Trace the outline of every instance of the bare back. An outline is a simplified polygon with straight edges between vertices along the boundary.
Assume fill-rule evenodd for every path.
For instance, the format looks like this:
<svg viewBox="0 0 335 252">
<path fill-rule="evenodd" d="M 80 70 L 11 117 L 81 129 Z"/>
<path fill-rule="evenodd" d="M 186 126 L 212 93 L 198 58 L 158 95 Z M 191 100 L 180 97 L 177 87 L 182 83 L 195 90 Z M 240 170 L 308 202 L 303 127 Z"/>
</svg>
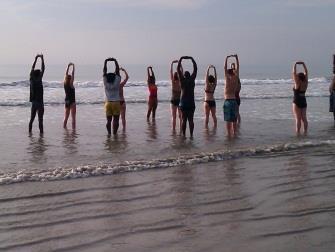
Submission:
<svg viewBox="0 0 335 252">
<path fill-rule="evenodd" d="M 297 77 L 299 76 L 294 75 L 294 89 L 297 90 L 298 90 L 302 92 L 306 92 L 306 91 L 308 87 L 308 81 L 307 79 L 303 81 L 302 81 Z"/>
<path fill-rule="evenodd" d="M 235 75 L 226 75 L 225 77 L 226 85 L 225 83 L 224 94 L 224 98 L 227 99 L 236 99 L 235 94 L 238 87 L 238 77 Z"/>
</svg>

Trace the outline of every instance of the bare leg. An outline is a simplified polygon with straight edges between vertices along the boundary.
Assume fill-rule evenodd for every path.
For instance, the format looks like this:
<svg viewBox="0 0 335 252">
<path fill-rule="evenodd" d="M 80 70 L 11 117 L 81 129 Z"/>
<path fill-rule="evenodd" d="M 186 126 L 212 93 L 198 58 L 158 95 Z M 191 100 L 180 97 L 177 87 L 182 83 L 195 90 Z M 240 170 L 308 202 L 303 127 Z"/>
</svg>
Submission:
<svg viewBox="0 0 335 252">
<path fill-rule="evenodd" d="M 213 120 L 214 126 L 214 128 L 217 128 L 217 122 L 216 111 L 216 107 L 213 107 L 210 109 Z"/>
<path fill-rule="evenodd" d="M 70 108 L 65 107 L 64 119 L 63 124 L 63 125 L 64 130 L 67 126 L 67 122 L 70 114 Z"/>
<path fill-rule="evenodd" d="M 172 104 L 171 105 L 171 110 L 172 128 L 174 133 L 176 129 L 176 119 L 177 111 L 177 107 Z"/>
<path fill-rule="evenodd" d="M 237 125 L 240 126 L 241 122 L 240 109 L 239 105 L 238 107 L 237 110 L 238 108 L 237 115 Z"/>
<path fill-rule="evenodd" d="M 295 117 L 296 125 L 296 132 L 299 136 L 300 133 L 301 127 L 301 119 L 302 121 L 301 115 L 301 111 L 294 103 L 293 106 L 293 112 Z"/>
<path fill-rule="evenodd" d="M 122 103 L 124 104 L 121 106 L 121 118 L 123 129 L 124 131 L 126 127 L 126 103 Z"/>
<path fill-rule="evenodd" d="M 235 123 L 232 122 L 226 122 L 226 124 L 227 134 L 229 138 L 234 137 L 234 128 L 233 124 Z"/>
<path fill-rule="evenodd" d="M 152 110 L 152 106 L 149 102 L 148 104 L 148 109 L 147 116 L 147 120 L 151 119 L 150 118 L 151 112 Z"/>
<path fill-rule="evenodd" d="M 157 101 L 156 104 L 153 105 L 152 112 L 152 119 L 155 120 L 156 111 L 157 107 Z"/>
<path fill-rule="evenodd" d="M 302 110 L 301 108 L 301 120 L 303 121 L 304 127 L 304 134 L 306 135 L 308 130 L 308 126 L 307 115 L 307 108 L 303 108 Z"/>
<path fill-rule="evenodd" d="M 204 102 L 205 119 L 205 128 L 209 128 L 208 127 L 209 120 L 210 108 L 207 102 Z"/>
<path fill-rule="evenodd" d="M 76 104 L 74 104 L 71 106 L 71 110 L 72 124 L 72 129 L 74 130 L 76 127 Z"/>
</svg>

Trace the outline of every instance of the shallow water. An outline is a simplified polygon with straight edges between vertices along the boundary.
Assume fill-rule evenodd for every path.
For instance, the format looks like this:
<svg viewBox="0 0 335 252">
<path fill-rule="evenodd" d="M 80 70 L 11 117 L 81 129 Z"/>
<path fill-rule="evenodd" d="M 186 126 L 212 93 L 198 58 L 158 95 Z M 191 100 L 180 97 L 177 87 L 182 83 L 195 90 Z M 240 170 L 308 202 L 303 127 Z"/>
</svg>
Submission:
<svg viewBox="0 0 335 252">
<path fill-rule="evenodd" d="M 226 139 L 222 111 L 222 86 L 217 91 L 217 112 L 219 124 L 217 129 L 205 129 L 202 102 L 203 87 L 200 81 L 196 89 L 197 103 L 194 139 L 182 139 L 179 134 L 173 134 L 170 127 L 169 86 L 164 82 L 160 83 L 160 101 L 155 122 L 146 122 L 146 87 L 141 83 L 136 83 L 125 90 L 129 101 L 127 105 L 127 131 L 120 130 L 117 138 L 107 137 L 100 84 L 88 82 L 78 86 L 77 131 L 62 129 L 63 107 L 63 91 L 59 84 L 49 82 L 46 86 L 45 135 L 39 136 L 36 121 L 33 134 L 29 135 L 27 129 L 30 111 L 25 83 L 1 86 L 0 123 L 0 250 L 25 251 L 221 251 L 332 251 L 334 247 L 334 218 L 335 204 L 333 199 L 335 171 L 333 167 L 334 160 L 335 130 L 332 115 L 328 113 L 327 78 L 314 78 L 308 92 L 308 115 L 310 123 L 309 135 L 305 137 L 297 137 L 294 132 L 294 123 L 291 108 L 291 80 L 246 80 L 243 87 L 241 112 L 242 122 L 238 138 L 234 140 Z"/>
<path fill-rule="evenodd" d="M 167 169 L 157 169 L 109 176 L 51 182 L 24 183 L 1 186 L 0 250 L 27 251 L 121 251 L 272 251 L 293 251 L 332 251 L 334 247 L 334 221 L 335 204 L 333 195 L 335 188 L 334 183 L 335 171 L 333 167 L 334 159 L 334 148 L 315 148 L 311 147 L 280 153 L 262 155 L 209 163 L 178 166 Z"/>
</svg>

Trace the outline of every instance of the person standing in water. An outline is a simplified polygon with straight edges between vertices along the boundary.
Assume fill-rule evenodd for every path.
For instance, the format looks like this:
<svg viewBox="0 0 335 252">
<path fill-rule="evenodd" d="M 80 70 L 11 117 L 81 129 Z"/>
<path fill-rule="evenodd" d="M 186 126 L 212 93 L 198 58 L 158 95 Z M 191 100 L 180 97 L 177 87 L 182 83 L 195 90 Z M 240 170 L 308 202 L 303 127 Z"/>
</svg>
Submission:
<svg viewBox="0 0 335 252">
<path fill-rule="evenodd" d="M 123 81 L 121 81 L 120 86 L 120 96 L 121 114 L 121 118 L 123 129 L 124 131 L 126 128 L 126 103 L 125 101 L 123 89 L 127 82 L 129 78 L 129 76 L 127 72 L 124 68 L 120 68 L 120 72 L 121 70 L 125 75 L 125 77 Z"/>
<path fill-rule="evenodd" d="M 335 55 L 333 55 L 333 78 L 329 88 L 330 96 L 330 107 L 329 112 L 333 112 L 334 121 L 335 123 Z"/>
<path fill-rule="evenodd" d="M 74 79 L 75 67 L 73 63 L 69 63 L 67 67 L 65 76 L 64 81 L 65 101 L 65 113 L 64 117 L 63 128 L 67 128 L 67 122 L 71 112 L 72 122 L 72 129 L 74 130 L 76 127 L 76 105 L 75 92 L 75 88 L 73 84 L 74 83 Z M 71 74 L 69 74 L 70 67 L 72 67 L 72 71 Z"/>
<path fill-rule="evenodd" d="M 296 125 L 296 132 L 299 136 L 301 129 L 301 125 L 303 121 L 304 129 L 304 133 L 306 136 L 308 128 L 307 113 L 307 104 L 305 95 L 308 85 L 308 71 L 306 66 L 304 62 L 296 62 L 293 67 L 292 77 L 294 81 L 293 92 L 294 92 L 293 107 L 293 112 L 295 117 Z M 297 73 L 297 66 L 301 64 L 305 72 L 301 72 Z"/>
<path fill-rule="evenodd" d="M 104 63 L 103 74 L 103 80 L 105 92 L 105 107 L 107 123 L 106 126 L 109 137 L 111 134 L 111 125 L 113 122 L 113 134 L 116 135 L 119 127 L 119 121 L 121 105 L 120 104 L 120 81 L 121 83 L 120 70 L 119 65 L 116 59 L 112 58 L 107 58 Z M 114 62 L 115 66 L 115 71 L 107 73 L 107 66 L 108 62 Z"/>
<path fill-rule="evenodd" d="M 149 92 L 148 107 L 147 116 L 147 120 L 149 120 L 152 112 L 152 120 L 155 120 L 156 111 L 158 103 L 157 94 L 158 89 L 157 88 L 155 75 L 151 66 L 150 65 L 147 69 L 147 77 L 148 75 L 147 82 Z"/>
<path fill-rule="evenodd" d="M 172 87 L 172 94 L 170 102 L 171 104 L 172 125 L 173 131 L 174 132 L 176 131 L 177 111 L 178 113 L 179 122 L 180 130 L 182 125 L 181 112 L 179 106 L 180 101 L 181 89 L 178 73 L 179 72 L 173 72 L 173 65 L 179 63 L 177 62 L 179 61 L 175 60 L 171 63 L 170 72 L 170 76 Z"/>
<path fill-rule="evenodd" d="M 194 125 L 195 100 L 194 99 L 195 80 L 197 75 L 197 65 L 193 57 L 187 56 L 182 56 L 178 62 L 177 70 L 181 86 L 181 96 L 180 107 L 182 114 L 182 133 L 185 138 L 186 134 L 186 126 L 188 120 L 189 126 L 191 139 L 193 137 Z M 193 64 L 193 72 L 191 75 L 189 71 L 183 72 L 182 61 L 184 60 L 191 60 Z"/>
<path fill-rule="evenodd" d="M 224 119 L 226 122 L 226 128 L 228 137 L 232 137 L 236 136 L 237 132 L 236 122 L 237 120 L 238 106 L 236 99 L 236 90 L 238 89 L 239 71 L 239 60 L 237 55 L 231 55 L 226 57 L 224 68 L 225 76 L 224 99 L 225 99 L 223 107 L 224 115 Z M 228 58 L 235 58 L 236 62 L 236 69 L 231 69 L 233 68 L 228 69 Z"/>
<path fill-rule="evenodd" d="M 241 85 L 240 78 L 238 78 L 238 85 L 235 95 L 238 107 L 237 116 L 237 122 L 236 120 L 237 125 L 240 125 L 241 121 L 240 110 L 241 99 L 240 98 Z M 234 63 L 231 64 L 231 69 L 236 70 L 236 64 Z"/>
<path fill-rule="evenodd" d="M 38 117 L 40 134 L 43 134 L 44 131 L 43 127 L 44 105 L 43 94 L 44 96 L 43 84 L 42 79 L 44 74 L 45 68 L 44 58 L 42 54 L 37 54 L 34 61 L 32 67 L 30 74 L 30 102 L 32 103 L 31 112 L 31 116 L 29 124 L 29 133 L 31 133 L 34 120 L 36 116 L 38 113 Z M 35 69 L 38 58 L 42 59 L 41 60 L 41 69 Z"/>
<path fill-rule="evenodd" d="M 205 127 L 208 128 L 209 119 L 209 115 L 211 114 L 213 119 L 214 127 L 215 128 L 217 127 L 216 106 L 215 97 L 214 99 L 214 94 L 217 84 L 217 77 L 216 68 L 212 65 L 210 65 L 207 69 L 206 73 L 205 82 L 205 90 L 204 88 L 205 94 L 204 108 L 205 112 Z M 213 69 L 214 73 L 213 74 L 215 75 L 210 74 L 210 69 Z"/>
</svg>

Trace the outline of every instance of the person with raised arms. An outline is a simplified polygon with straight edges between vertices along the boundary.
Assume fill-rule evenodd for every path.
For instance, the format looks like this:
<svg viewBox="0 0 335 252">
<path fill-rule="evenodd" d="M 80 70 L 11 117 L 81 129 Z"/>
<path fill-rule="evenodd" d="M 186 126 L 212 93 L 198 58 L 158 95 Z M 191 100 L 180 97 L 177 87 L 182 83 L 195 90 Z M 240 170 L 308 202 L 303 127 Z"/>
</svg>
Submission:
<svg viewBox="0 0 335 252">
<path fill-rule="evenodd" d="M 30 102 L 32 103 L 31 110 L 31 115 L 29 125 L 29 133 L 31 133 L 34 120 L 36 116 L 38 113 L 38 117 L 40 134 L 43 134 L 44 130 L 43 127 L 44 105 L 44 101 L 43 97 L 44 95 L 43 84 L 42 79 L 45 71 L 45 67 L 44 58 L 42 54 L 35 55 L 35 59 L 32 66 L 30 74 Z M 42 59 L 41 60 L 41 69 L 35 69 L 38 58 Z"/>
<path fill-rule="evenodd" d="M 155 74 L 154 74 L 152 66 L 149 66 L 147 69 L 147 82 L 149 93 L 148 103 L 147 120 L 149 120 L 152 113 L 152 120 L 155 120 L 156 111 L 158 104 L 157 94 L 158 88 L 157 89 Z"/>
<path fill-rule="evenodd" d="M 236 90 L 238 89 L 239 71 L 239 60 L 237 55 L 226 56 L 224 68 L 225 76 L 224 99 L 225 99 L 223 107 L 224 115 L 224 119 L 226 123 L 227 137 L 233 137 L 237 135 L 237 129 L 236 125 L 238 109 L 238 105 L 236 99 Z M 228 68 L 228 58 L 235 58 L 236 62 L 236 69 Z"/>
<path fill-rule="evenodd" d="M 124 87 L 126 84 L 129 78 L 127 71 L 123 68 L 121 66 L 120 71 L 124 73 L 125 77 L 121 82 L 120 85 L 120 96 L 121 114 L 121 118 L 123 129 L 124 131 L 126 128 L 126 104 L 124 96 L 124 92 L 123 91 Z"/>
<path fill-rule="evenodd" d="M 331 112 L 333 113 L 334 121 L 335 123 L 335 55 L 333 55 L 333 76 L 332 81 L 329 88 L 330 96 L 330 103 L 329 112 Z"/>
<path fill-rule="evenodd" d="M 113 58 L 109 58 L 104 61 L 103 76 L 103 80 L 105 92 L 105 107 L 107 123 L 106 126 L 109 137 L 111 134 L 111 125 L 113 122 L 113 135 L 116 135 L 119 127 L 119 121 L 121 105 L 120 104 L 120 84 L 121 80 L 120 73 L 120 68 L 117 60 Z M 114 72 L 107 72 L 107 66 L 108 62 L 114 62 L 115 68 Z"/>
<path fill-rule="evenodd" d="M 205 114 L 205 127 L 208 128 L 209 119 L 209 115 L 211 114 L 213 119 L 214 127 L 215 128 L 217 127 L 216 106 L 215 97 L 214 99 L 214 94 L 217 84 L 217 75 L 215 66 L 211 65 L 207 68 L 205 80 L 205 90 L 204 88 L 205 94 L 204 106 Z M 211 69 L 213 69 L 214 74 L 210 74 Z"/>
<path fill-rule="evenodd" d="M 238 79 L 238 86 L 235 94 L 238 107 L 237 116 L 237 122 L 236 120 L 237 125 L 240 125 L 241 123 L 240 109 L 241 101 L 240 96 L 241 86 L 241 82 L 239 77 Z M 231 69 L 235 70 L 236 68 L 236 64 L 234 63 L 231 64 Z"/>
<path fill-rule="evenodd" d="M 299 136 L 301 130 L 301 126 L 303 122 L 304 128 L 304 134 L 307 134 L 308 127 L 307 114 L 307 103 L 305 95 L 308 85 L 308 71 L 305 63 L 300 61 L 299 62 L 295 62 L 294 66 L 293 64 L 292 79 L 294 80 L 293 93 L 294 91 L 293 106 L 293 113 L 295 117 L 296 125 L 296 132 Z M 303 66 L 304 72 L 301 72 L 297 73 L 297 66 L 299 65 Z"/>
<path fill-rule="evenodd" d="M 75 67 L 73 63 L 69 63 L 67 67 L 65 76 L 64 81 L 65 101 L 65 113 L 64 117 L 63 128 L 66 128 L 68 119 L 71 112 L 72 122 L 72 129 L 76 129 L 76 105 L 75 92 L 75 88 L 73 84 L 74 82 Z M 72 67 L 72 71 L 69 75 L 70 68 L 71 67 Z"/>
<path fill-rule="evenodd" d="M 181 96 L 180 107 L 182 114 L 182 133 L 185 138 L 186 133 L 187 121 L 189 124 L 190 136 L 193 137 L 194 125 L 195 100 L 194 97 L 195 82 L 197 74 L 197 65 L 193 57 L 188 56 L 184 56 L 179 59 L 177 69 L 178 74 L 181 86 Z M 191 60 L 193 64 L 193 72 L 191 75 L 189 71 L 183 71 L 182 62 L 184 60 Z"/>
<path fill-rule="evenodd" d="M 170 75 L 172 91 L 171 100 L 170 99 L 171 106 L 172 126 L 173 132 L 175 132 L 176 128 L 177 114 L 178 112 L 179 123 L 180 131 L 181 129 L 182 123 L 181 112 L 179 107 L 181 91 L 181 87 L 179 78 L 178 73 L 173 71 L 173 66 L 178 63 L 178 60 L 174 60 L 171 64 L 170 71 Z"/>
</svg>

